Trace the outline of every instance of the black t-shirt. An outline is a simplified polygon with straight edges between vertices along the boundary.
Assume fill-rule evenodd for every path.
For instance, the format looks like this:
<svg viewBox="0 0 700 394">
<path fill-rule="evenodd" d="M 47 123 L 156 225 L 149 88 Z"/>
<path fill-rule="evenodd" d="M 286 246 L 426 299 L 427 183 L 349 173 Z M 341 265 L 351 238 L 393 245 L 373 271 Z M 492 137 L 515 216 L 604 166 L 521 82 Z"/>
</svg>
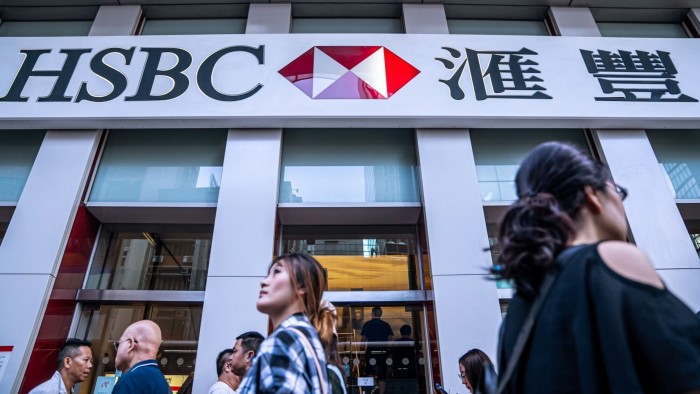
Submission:
<svg viewBox="0 0 700 394">
<path fill-rule="evenodd" d="M 388 341 L 389 336 L 393 336 L 393 331 L 390 325 L 384 321 L 378 318 L 374 318 L 364 323 L 361 331 L 361 335 L 367 337 L 368 342 Z"/>
<path fill-rule="evenodd" d="M 681 393 L 694 389 L 700 389 L 700 321 L 690 309 L 667 290 L 629 280 L 613 271 L 602 260 L 595 245 L 580 246 L 562 261 L 558 261 L 561 270 L 543 304 L 529 340 L 516 370 L 510 380 L 506 393 L 574 393 L 598 394 L 605 393 Z M 503 345 L 499 368 L 503 373 L 521 327 L 530 309 L 532 301 L 515 294 L 504 322 Z"/>
</svg>

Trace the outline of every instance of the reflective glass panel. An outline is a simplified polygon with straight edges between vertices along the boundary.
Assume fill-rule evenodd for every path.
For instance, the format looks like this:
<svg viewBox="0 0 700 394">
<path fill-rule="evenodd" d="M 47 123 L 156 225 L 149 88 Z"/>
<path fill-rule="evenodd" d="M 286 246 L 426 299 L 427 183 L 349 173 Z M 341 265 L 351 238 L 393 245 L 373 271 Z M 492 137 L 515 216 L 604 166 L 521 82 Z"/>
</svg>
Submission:
<svg viewBox="0 0 700 394">
<path fill-rule="evenodd" d="M 193 378 L 202 311 L 202 306 L 153 305 L 149 304 L 134 304 L 132 305 L 84 305 L 80 314 L 75 336 L 91 341 L 94 364 L 93 369 L 87 380 L 80 385 L 79 393 L 83 394 L 96 393 L 97 384 L 106 381 L 113 381 L 115 376 L 115 354 L 114 341 L 119 340 L 125 329 L 134 322 L 145 319 L 153 320 L 161 328 L 163 341 L 160 346 L 156 359 L 162 372 L 165 376 L 175 394 L 181 387 L 190 385 Z"/>
<path fill-rule="evenodd" d="M 286 129 L 284 133 L 283 143 L 282 172 L 279 195 L 279 202 L 340 202 L 344 203 L 361 202 L 419 202 L 418 183 L 416 173 L 416 156 L 413 130 L 361 129 Z"/>
<path fill-rule="evenodd" d="M 423 393 L 432 392 L 427 378 L 429 374 L 427 365 L 430 361 L 425 354 L 423 305 L 369 307 L 363 306 L 336 305 L 339 319 L 337 329 L 339 342 L 338 347 L 340 360 L 348 385 L 348 392 L 358 393 L 363 391 L 367 393 L 373 392 L 398 393 Z M 373 378 L 372 385 L 361 387 L 357 385 L 359 377 Z M 438 368 L 433 364 L 433 370 Z"/>
<path fill-rule="evenodd" d="M 532 149 L 541 143 L 549 141 L 560 141 L 570 143 L 590 153 L 583 130 L 555 129 L 540 130 L 536 129 L 471 129 L 471 137 L 480 191 L 483 201 L 513 201 L 517 199 L 515 188 L 515 176 L 521 162 Z"/>
<path fill-rule="evenodd" d="M 0 223 L 0 245 L 1 245 L 7 230 L 8 224 L 6 223 Z"/>
<path fill-rule="evenodd" d="M 598 28 L 602 37 L 625 37 L 648 38 L 688 38 L 688 35 L 681 23 L 656 23 L 598 22 Z"/>
<path fill-rule="evenodd" d="M 450 34 L 498 35 L 517 35 L 548 36 L 549 34 L 543 20 L 495 20 L 473 19 L 448 19 L 448 30 Z"/>
<path fill-rule="evenodd" d="M 92 26 L 93 21 L 2 21 L 0 24 L 0 36 L 11 37 L 42 37 L 79 36 L 87 36 Z"/>
<path fill-rule="evenodd" d="M 193 202 L 204 203 L 217 201 L 222 171 L 227 130 L 203 130 L 179 129 L 177 130 L 115 130 L 111 131 L 104 149 L 90 195 L 89 202 Z"/>
<path fill-rule="evenodd" d="M 400 19 L 396 18 L 294 18 L 291 27 L 292 33 L 385 33 L 389 34 L 394 33 L 398 34 L 403 33 L 403 26 Z"/>
<path fill-rule="evenodd" d="M 7 202 L 17 202 L 20 197 L 46 132 L 42 130 L 2 130 L 0 133 L 0 201 Z"/>
<path fill-rule="evenodd" d="M 206 19 L 146 19 L 141 35 L 184 35 L 207 34 L 241 34 L 245 33 L 246 23 L 246 19 L 225 18 L 210 18 Z"/>
<path fill-rule="evenodd" d="M 700 258 L 700 234 L 696 234 L 698 233 L 694 234 L 690 234 L 693 244 L 698 255 Z"/>
<path fill-rule="evenodd" d="M 668 185 L 675 199 L 700 199 L 700 130 L 647 130 L 647 134 L 655 154 L 664 174 Z"/>
<path fill-rule="evenodd" d="M 418 262 L 414 228 L 406 226 L 353 227 L 317 226 L 306 227 L 296 226 L 284 226 L 283 231 L 283 253 L 300 252 L 311 254 L 324 266 L 328 274 L 328 290 L 335 291 L 415 290 L 419 288 Z"/>
<path fill-rule="evenodd" d="M 120 225 L 103 225 L 86 286 L 87 289 L 131 290 L 184 290 L 201 291 L 205 288 L 211 245 L 213 226 L 209 225 L 150 226 Z"/>
</svg>

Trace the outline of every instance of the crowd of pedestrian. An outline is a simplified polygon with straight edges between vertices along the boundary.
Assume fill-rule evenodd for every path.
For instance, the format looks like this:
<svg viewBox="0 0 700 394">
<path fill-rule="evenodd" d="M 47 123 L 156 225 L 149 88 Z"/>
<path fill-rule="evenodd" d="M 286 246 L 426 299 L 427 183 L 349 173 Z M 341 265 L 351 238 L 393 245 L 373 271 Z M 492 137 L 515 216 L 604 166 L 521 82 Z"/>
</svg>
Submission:
<svg viewBox="0 0 700 394">
<path fill-rule="evenodd" d="M 515 177 L 518 200 L 509 208 L 500 225 L 498 240 L 501 251 L 492 273 L 515 284 L 516 291 L 499 333 L 498 375 L 489 357 L 479 349 L 468 350 L 458 361 L 460 380 L 471 393 L 700 393 L 700 319 L 668 290 L 646 255 L 627 241 L 628 229 L 622 201 L 629 195 L 626 189 L 614 182 L 606 167 L 569 144 L 545 143 L 533 150 L 523 162 Z M 347 385 L 338 353 L 337 314 L 334 306 L 323 299 L 327 273 L 317 260 L 307 254 L 295 253 L 274 258 L 262 283 L 256 309 L 269 317 L 273 330 L 266 339 L 257 331 L 238 335 L 232 348 L 224 349 L 216 357 L 217 379 L 208 394 L 290 393 L 347 394 Z M 172 393 L 155 360 L 161 341 L 161 330 L 154 322 L 145 320 L 132 323 L 115 343 L 117 369 L 123 372 L 112 393 L 168 394 Z M 74 386 L 88 377 L 92 367 L 91 343 L 70 338 L 60 350 L 57 369 L 51 379 L 32 390 L 30 394 L 71 393 Z M 381 347 L 394 340 L 392 327 L 382 319 L 382 309 L 376 306 L 361 331 L 366 357 L 374 357 L 367 372 L 377 378 L 380 393 L 384 393 L 388 363 L 375 360 L 390 351 Z M 411 341 L 411 326 L 404 325 L 397 341 Z"/>
</svg>

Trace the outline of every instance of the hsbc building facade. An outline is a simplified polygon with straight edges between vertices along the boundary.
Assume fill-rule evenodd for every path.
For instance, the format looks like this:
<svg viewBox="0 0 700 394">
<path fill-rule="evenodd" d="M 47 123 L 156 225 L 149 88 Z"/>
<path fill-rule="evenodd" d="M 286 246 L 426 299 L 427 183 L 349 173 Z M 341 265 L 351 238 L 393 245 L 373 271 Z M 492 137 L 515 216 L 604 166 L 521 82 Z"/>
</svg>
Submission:
<svg viewBox="0 0 700 394">
<path fill-rule="evenodd" d="M 480 348 L 496 360 L 497 332 L 513 292 L 510 284 L 491 280 L 485 275 L 498 253 L 497 221 L 515 198 L 513 176 L 526 152 L 545 140 L 568 141 L 608 164 L 616 182 L 631 190 L 626 205 L 631 239 L 650 256 L 667 285 L 694 310 L 700 309 L 700 96 L 698 9 L 669 8 L 652 15 L 643 5 L 623 12 L 614 4 L 544 2 L 536 6 L 485 4 L 240 3 L 164 5 L 153 2 L 125 5 L 67 1 L 61 6 L 0 4 L 0 296 L 7 323 L 0 330 L 0 392 L 24 393 L 53 374 L 58 347 L 70 336 L 91 340 L 95 364 L 91 377 L 78 388 L 81 393 L 107 393 L 116 380 L 113 343 L 134 320 L 152 319 L 164 330 L 158 361 L 174 392 L 204 393 L 215 380 L 214 358 L 246 330 L 268 334 L 268 319 L 254 309 L 259 286 L 273 256 L 296 251 L 314 255 L 327 271 L 326 297 L 338 307 L 339 350 L 350 392 L 428 393 L 437 382 L 452 392 L 466 392 L 457 376 L 457 359 L 471 348 Z M 363 328 L 378 306 L 394 334 L 382 343 L 365 343 Z"/>
</svg>

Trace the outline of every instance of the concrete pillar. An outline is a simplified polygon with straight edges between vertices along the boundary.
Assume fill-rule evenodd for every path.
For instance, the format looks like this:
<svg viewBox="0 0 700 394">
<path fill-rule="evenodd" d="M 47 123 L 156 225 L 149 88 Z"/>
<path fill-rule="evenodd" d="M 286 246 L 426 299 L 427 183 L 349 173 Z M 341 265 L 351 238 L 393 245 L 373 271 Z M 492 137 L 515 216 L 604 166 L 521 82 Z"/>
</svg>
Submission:
<svg viewBox="0 0 700 394">
<path fill-rule="evenodd" d="M 273 34 L 277 33 L 282 34 L 290 33 L 291 29 L 291 3 L 277 4 L 252 3 L 250 4 L 246 28 L 246 34 Z"/>
<path fill-rule="evenodd" d="M 501 317 L 496 283 L 485 279 L 486 268 L 491 266 L 491 255 L 483 249 L 488 247 L 487 229 L 478 184 L 469 130 L 438 130 L 418 129 L 417 134 L 417 146 L 422 183 L 424 209 L 431 267 L 440 358 L 444 386 L 453 392 L 464 391 L 462 384 L 456 373 L 457 361 L 462 354 L 473 348 L 481 348 L 495 363 Z"/>
<path fill-rule="evenodd" d="M 282 133 L 282 129 L 246 129 L 229 131 L 228 135 L 214 229 L 196 363 L 196 375 L 193 393 L 205 393 L 217 379 L 214 360 L 219 351 L 234 346 L 236 336 L 244 332 L 253 330 L 267 335 L 267 316 L 258 312 L 255 306 L 260 287 L 260 282 L 266 274 L 274 252 L 275 228 Z"/>
<path fill-rule="evenodd" d="M 696 31 L 700 31 L 700 8 L 694 8 L 689 10 L 688 15 L 689 19 Z"/>
<path fill-rule="evenodd" d="M 7 323 L 2 331 L 2 345 L 14 347 L 0 383 L 0 393 L 14 393 L 18 391 L 37 335 L 77 209 L 80 202 L 99 141 L 100 132 L 95 130 L 85 131 L 48 131 L 41 146 L 0 248 L 0 299 L 4 300 L 0 305 L 0 316 L 4 316 Z"/>
<path fill-rule="evenodd" d="M 556 35 L 563 36 L 598 37 L 601 36 L 598 28 L 589 8 L 571 7 L 550 7 L 549 16 L 554 26 Z"/>
<path fill-rule="evenodd" d="M 687 229 L 677 207 L 647 136 L 644 130 L 596 130 L 595 135 L 601 152 L 610 169 L 615 182 L 629 189 L 630 194 L 624 204 L 631 233 L 637 246 L 646 253 L 670 289 L 695 311 L 700 308 L 700 260 L 694 248 Z"/>
<path fill-rule="evenodd" d="M 138 5 L 131 5 L 127 6 L 101 6 L 92 25 L 89 36 L 105 36 L 132 35 L 136 34 L 142 15 L 142 8 Z"/>
<path fill-rule="evenodd" d="M 411 4 L 403 3 L 403 19 L 406 34 L 449 34 L 445 10 L 443 4 Z"/>
</svg>

